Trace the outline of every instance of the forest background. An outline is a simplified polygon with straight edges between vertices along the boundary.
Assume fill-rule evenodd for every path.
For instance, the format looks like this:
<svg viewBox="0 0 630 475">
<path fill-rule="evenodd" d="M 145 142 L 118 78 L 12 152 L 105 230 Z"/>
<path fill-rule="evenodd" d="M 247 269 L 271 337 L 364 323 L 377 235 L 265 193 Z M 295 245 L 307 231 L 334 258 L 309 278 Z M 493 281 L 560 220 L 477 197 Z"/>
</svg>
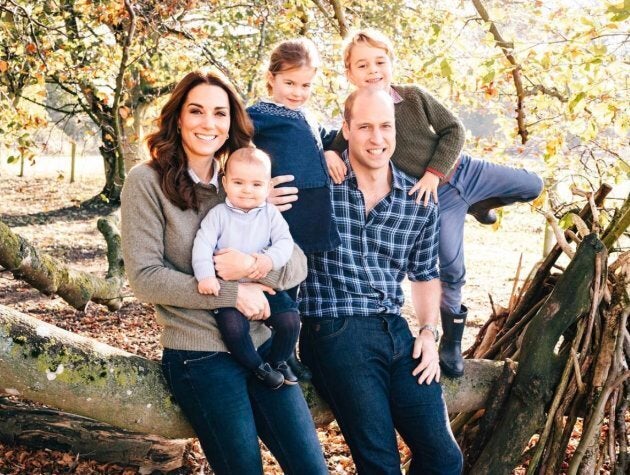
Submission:
<svg viewBox="0 0 630 475">
<path fill-rule="evenodd" d="M 126 171 L 145 156 L 143 139 L 167 93 L 186 72 L 202 67 L 214 68 L 228 77 L 248 104 L 265 93 L 261 80 L 270 49 L 278 41 L 302 34 L 315 40 L 324 61 L 310 105 L 324 123 L 339 122 L 339 111 L 348 90 L 341 60 L 342 41 L 352 29 L 371 26 L 382 30 L 394 40 L 397 56 L 395 68 L 397 82 L 421 84 L 462 117 L 470 132 L 465 149 L 474 155 L 497 161 L 538 159 L 549 191 L 559 182 L 595 188 L 603 181 L 626 181 L 630 170 L 628 163 L 628 2 L 548 0 L 520 1 L 409 1 L 291 0 L 219 1 L 46 0 L 42 1 L 0 0 L 0 154 L 5 162 L 36 160 L 59 149 L 60 143 L 75 141 L 81 150 L 97 148 L 104 162 L 103 198 L 117 202 Z"/>
<path fill-rule="evenodd" d="M 477 157 L 532 169 L 544 176 L 547 190 L 534 204 L 534 210 L 552 212 L 564 228 L 572 224 L 569 212 L 579 206 L 569 187 L 595 191 L 603 182 L 614 185 L 614 194 L 623 199 L 630 190 L 628 154 L 628 21 L 629 1 L 554 0 L 550 1 L 409 0 L 377 1 L 295 0 L 211 1 L 51 0 L 38 1 L 0 0 L 0 177 L 3 181 L 0 218 L 51 253 L 98 273 L 106 266 L 93 215 L 78 205 L 68 216 L 56 214 L 53 208 L 91 200 L 116 209 L 127 170 L 146 157 L 143 138 L 154 126 L 154 119 L 172 87 L 189 70 L 208 67 L 225 74 L 248 105 L 264 94 L 263 73 L 271 47 L 285 38 L 303 35 L 315 40 L 324 61 L 309 105 L 324 124 L 339 125 L 340 109 L 349 87 L 345 80 L 341 55 L 343 38 L 356 28 L 375 27 L 390 35 L 396 47 L 395 78 L 397 83 L 417 83 L 428 89 L 463 119 L 468 131 L 466 151 Z M 155 325 L 140 321 L 151 309 L 133 302 L 112 321 L 100 310 L 75 314 L 62 303 L 43 304 L 4 274 L 0 276 L 0 303 L 11 305 L 61 326 L 103 338 L 113 344 L 154 359 L 159 353 Z M 521 250 L 529 252 L 523 268 L 529 269 L 541 241 L 543 216 L 512 217 L 506 214 L 497 226 L 504 227 L 498 238 L 477 227 L 466 239 L 474 243 L 477 254 L 471 284 L 474 314 L 482 318 L 487 292 L 495 293 L 492 279 L 502 280 L 504 301 L 508 299 L 512 284 L 506 283 Z M 91 164 L 101 162 L 89 180 L 77 189 L 66 184 L 70 172 L 66 165 L 54 180 L 30 181 L 13 178 L 41 168 L 58 169 L 74 147 Z M 88 251 L 83 254 L 60 242 L 67 239 Z M 485 264 L 498 255 L 499 270 Z M 82 223 L 65 237 L 69 222 Z M 605 227 L 611 215 L 602 212 L 600 226 Z M 25 458 L 9 448 L 2 453 Z M 134 328 L 112 329 L 121 322 Z M 345 451 L 336 460 L 349 460 Z"/>
</svg>

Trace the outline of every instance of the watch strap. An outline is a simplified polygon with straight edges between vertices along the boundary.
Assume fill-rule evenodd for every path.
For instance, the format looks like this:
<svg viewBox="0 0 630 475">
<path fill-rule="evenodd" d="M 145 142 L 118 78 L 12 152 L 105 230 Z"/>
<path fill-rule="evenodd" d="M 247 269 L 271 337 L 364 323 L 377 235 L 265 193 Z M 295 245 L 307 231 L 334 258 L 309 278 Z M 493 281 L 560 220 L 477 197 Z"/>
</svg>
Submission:
<svg viewBox="0 0 630 475">
<path fill-rule="evenodd" d="M 432 332 L 434 336 L 435 341 L 438 342 L 439 338 L 439 331 L 436 325 L 429 324 L 425 324 L 420 326 L 418 330 L 418 334 L 425 330 L 428 330 Z"/>
</svg>

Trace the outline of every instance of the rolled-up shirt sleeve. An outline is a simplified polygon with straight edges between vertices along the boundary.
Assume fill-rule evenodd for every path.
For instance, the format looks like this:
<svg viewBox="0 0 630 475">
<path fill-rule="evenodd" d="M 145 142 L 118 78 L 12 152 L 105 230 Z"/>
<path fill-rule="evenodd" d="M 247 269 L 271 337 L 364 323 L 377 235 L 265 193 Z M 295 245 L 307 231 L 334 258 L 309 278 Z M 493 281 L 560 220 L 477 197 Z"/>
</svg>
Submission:
<svg viewBox="0 0 630 475">
<path fill-rule="evenodd" d="M 439 237 L 439 218 L 437 204 L 429 203 L 430 209 L 425 223 L 422 232 L 418 235 L 409 255 L 407 274 L 410 281 L 428 281 L 434 279 L 439 278 L 438 255 Z"/>
</svg>

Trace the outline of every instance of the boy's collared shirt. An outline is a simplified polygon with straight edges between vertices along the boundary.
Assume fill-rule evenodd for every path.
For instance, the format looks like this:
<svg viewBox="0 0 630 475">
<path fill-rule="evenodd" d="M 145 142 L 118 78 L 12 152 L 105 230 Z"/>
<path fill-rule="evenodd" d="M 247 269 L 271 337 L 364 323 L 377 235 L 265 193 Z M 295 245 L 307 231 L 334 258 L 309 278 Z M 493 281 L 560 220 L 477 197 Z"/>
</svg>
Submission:
<svg viewBox="0 0 630 475">
<path fill-rule="evenodd" d="M 390 163 L 392 174 L 392 190 L 366 215 L 363 194 L 358 188 L 355 175 L 349 164 L 346 151 L 344 158 L 349 171 L 346 181 L 331 187 L 333 208 L 342 243 L 337 249 L 328 252 L 308 254 L 309 275 L 301 287 L 300 310 L 304 318 L 341 318 L 351 316 L 367 316 L 380 313 L 399 314 L 404 301 L 404 295 L 400 284 L 406 276 L 412 281 L 428 281 L 439 277 L 437 261 L 438 257 L 438 235 L 439 227 L 437 206 L 431 201 L 427 207 L 418 204 L 406 193 L 415 183 L 415 179 L 405 174 Z"/>
</svg>

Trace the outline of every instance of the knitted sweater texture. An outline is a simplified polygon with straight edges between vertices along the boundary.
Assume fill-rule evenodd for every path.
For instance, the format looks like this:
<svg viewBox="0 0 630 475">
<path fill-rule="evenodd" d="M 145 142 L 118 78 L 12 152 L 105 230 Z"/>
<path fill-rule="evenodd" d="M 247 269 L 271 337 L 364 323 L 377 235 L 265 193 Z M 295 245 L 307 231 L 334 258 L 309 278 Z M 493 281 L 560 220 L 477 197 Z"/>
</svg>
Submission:
<svg viewBox="0 0 630 475">
<path fill-rule="evenodd" d="M 121 220 L 122 247 L 127 277 L 136 297 L 141 301 L 154 304 L 158 323 L 163 327 L 161 342 L 165 348 L 200 351 L 227 351 L 213 317 L 208 310 L 224 307 L 236 307 L 238 283 L 221 281 L 221 290 L 219 296 L 203 295 L 198 292 L 191 263 L 193 242 L 201 221 L 209 209 L 224 201 L 224 194 L 211 185 L 195 184 L 200 208 L 198 212 L 191 209 L 183 211 L 172 203 L 162 192 L 157 172 L 144 162 L 136 166 L 128 174 L 122 191 Z M 272 270 L 262 282 L 274 288 L 282 289 L 294 287 L 306 277 L 306 261 L 302 252 L 296 247 L 289 263 L 280 270 Z M 260 322 L 252 321 L 250 327 L 250 335 L 256 348 L 270 337 L 270 330 Z"/>
<path fill-rule="evenodd" d="M 324 148 L 328 147 L 336 135 L 336 131 L 328 131 L 318 124 L 306 109 L 294 110 L 272 103 L 260 101 L 246 109 L 254 125 L 255 130 L 253 140 L 255 145 L 270 155 L 272 163 L 272 176 L 287 175 L 293 175 L 296 179 L 288 185 L 302 189 L 328 186 L 329 180 L 326 164 L 323 153 Z"/>
<path fill-rule="evenodd" d="M 394 164 L 406 173 L 415 177 L 422 177 L 427 169 L 431 171 L 442 178 L 448 175 L 450 170 L 456 162 L 463 147 L 465 139 L 465 130 L 458 118 L 428 92 L 417 86 L 413 85 L 399 86 L 392 86 L 404 100 L 395 104 L 396 138 L 396 148 L 391 159 Z M 330 148 L 341 154 L 347 147 L 347 143 L 340 132 Z"/>
</svg>

